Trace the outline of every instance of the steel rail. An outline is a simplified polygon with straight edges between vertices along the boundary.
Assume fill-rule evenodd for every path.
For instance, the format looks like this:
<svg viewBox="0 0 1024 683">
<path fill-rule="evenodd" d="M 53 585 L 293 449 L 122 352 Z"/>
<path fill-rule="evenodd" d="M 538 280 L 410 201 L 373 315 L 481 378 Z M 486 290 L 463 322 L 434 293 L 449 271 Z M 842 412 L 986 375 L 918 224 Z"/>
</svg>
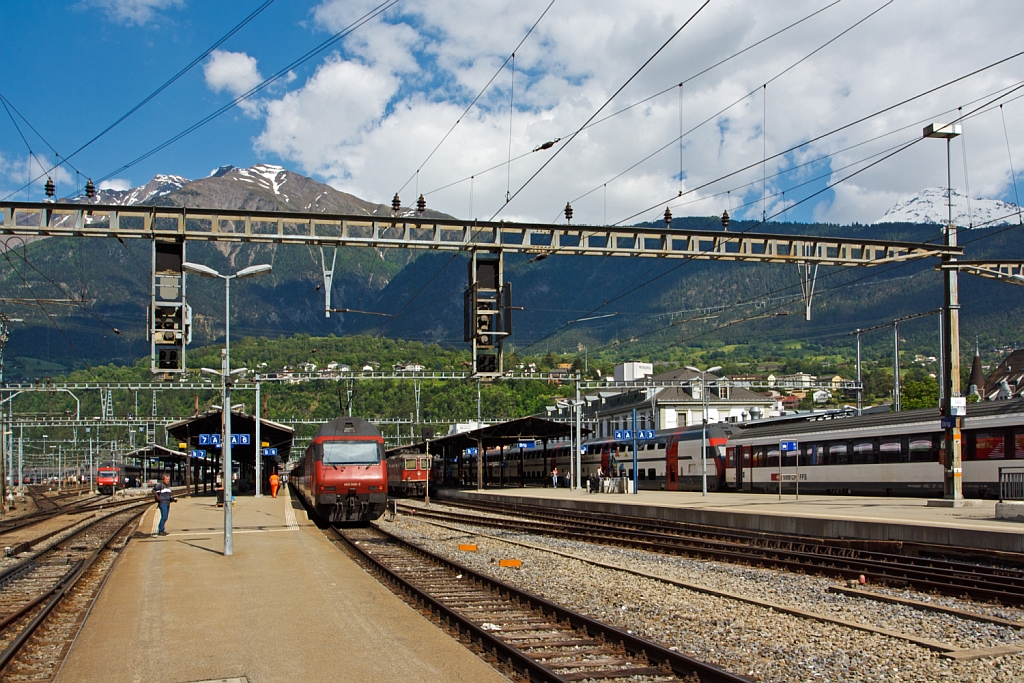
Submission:
<svg viewBox="0 0 1024 683">
<path fill-rule="evenodd" d="M 385 248 L 405 248 L 454 251 L 497 251 L 545 256 L 552 254 L 762 262 L 867 267 L 929 257 L 962 254 L 962 248 L 937 244 L 814 236 L 610 226 L 581 226 L 529 223 L 466 221 L 456 219 L 410 215 L 380 216 L 168 207 L 0 201 L 0 234 L 13 235 L 167 239 Z"/>
<path fill-rule="evenodd" d="M 972 564 L 867 552 L 845 547 L 838 554 L 828 542 L 800 539 L 790 547 L 747 542 L 737 537 L 725 539 L 688 536 L 660 531 L 637 531 L 618 528 L 592 520 L 576 519 L 572 523 L 516 521 L 439 512 L 413 508 L 416 515 L 483 526 L 569 538 L 587 542 L 642 549 L 652 552 L 689 555 L 736 563 L 756 563 L 797 572 L 815 571 L 849 579 L 864 575 L 874 583 L 888 583 L 955 596 L 967 595 L 976 599 L 1024 607 L 1024 578 L 1015 570 L 992 570 Z M 543 513 L 531 513 L 507 505 L 497 514 L 543 517 Z"/>
<path fill-rule="evenodd" d="M 674 675 L 683 680 L 693 680 L 694 676 L 703 683 L 749 683 L 749 679 L 728 672 L 576 612 L 531 593 L 521 590 L 408 542 L 375 526 L 374 531 L 432 563 L 446 568 L 527 609 L 539 612 L 589 635 L 620 646 L 632 655 L 664 669 L 662 676 Z M 401 576 L 334 527 L 330 527 L 328 533 L 343 541 L 352 551 L 390 581 L 473 638 L 532 681 L 553 681 L 586 680 L 582 675 L 562 676 L 499 637 L 463 615 Z M 596 670 L 593 678 L 603 678 Z"/>
<path fill-rule="evenodd" d="M 59 581 L 44 594 L 32 600 L 30 604 L 22 608 L 18 617 L 23 616 L 49 597 L 44 607 L 21 631 L 17 636 L 0 655 L 0 675 L 7 673 L 7 668 L 36 631 L 45 621 L 57 606 L 100 555 L 126 528 L 146 511 L 142 510 L 132 516 L 123 523 L 111 534 L 86 558 L 79 559 Z M 9 626 L 17 617 L 4 619 L 3 628 Z M 91 527 L 89 526 L 64 541 L 68 541 Z M 109 519 L 112 515 L 96 520 L 96 524 Z M 122 510 L 113 514 L 119 514 Z"/>
</svg>

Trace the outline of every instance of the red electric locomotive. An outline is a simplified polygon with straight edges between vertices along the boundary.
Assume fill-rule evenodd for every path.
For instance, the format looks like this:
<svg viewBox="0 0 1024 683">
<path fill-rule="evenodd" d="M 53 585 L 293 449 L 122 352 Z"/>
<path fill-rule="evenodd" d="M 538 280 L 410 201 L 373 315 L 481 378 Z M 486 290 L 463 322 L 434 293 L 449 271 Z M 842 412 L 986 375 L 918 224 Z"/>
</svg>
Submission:
<svg viewBox="0 0 1024 683">
<path fill-rule="evenodd" d="M 425 492 L 427 479 L 429 472 L 429 458 L 424 455 L 398 455 L 387 458 L 388 487 L 389 493 L 394 496 L 400 495 L 409 496 L 423 496 Z"/>
<path fill-rule="evenodd" d="M 292 470 L 289 479 L 301 498 L 324 520 L 330 522 L 367 522 L 378 518 L 385 512 L 387 496 L 387 475 L 383 453 L 384 441 L 376 427 L 366 420 L 350 417 L 341 417 L 330 421 L 320 427 L 299 464 Z"/>
<path fill-rule="evenodd" d="M 139 485 L 141 472 L 137 466 L 108 462 L 100 463 L 97 469 L 97 476 L 96 480 L 98 491 L 102 494 L 111 494 L 116 490 Z"/>
</svg>

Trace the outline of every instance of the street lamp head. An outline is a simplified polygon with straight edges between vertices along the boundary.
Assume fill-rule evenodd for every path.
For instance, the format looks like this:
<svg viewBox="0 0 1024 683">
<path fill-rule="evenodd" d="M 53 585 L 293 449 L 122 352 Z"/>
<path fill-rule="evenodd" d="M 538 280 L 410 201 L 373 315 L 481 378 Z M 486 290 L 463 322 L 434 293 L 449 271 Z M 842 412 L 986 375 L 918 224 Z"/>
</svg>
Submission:
<svg viewBox="0 0 1024 683">
<path fill-rule="evenodd" d="M 272 266 L 269 264 L 258 264 L 243 269 L 237 272 L 235 276 L 238 279 L 253 277 L 267 273 L 268 273 L 272 270 Z"/>
<path fill-rule="evenodd" d="M 704 372 L 709 373 L 715 372 L 722 369 L 722 366 L 714 366 L 710 368 L 709 368 Z"/>
<path fill-rule="evenodd" d="M 925 127 L 923 131 L 923 137 L 928 138 L 935 138 L 948 139 L 956 137 L 961 134 L 961 126 L 959 123 L 949 124 L 940 124 L 932 123 Z"/>
<path fill-rule="evenodd" d="M 223 277 L 219 272 L 205 265 L 188 262 L 184 262 L 182 265 L 182 269 L 187 272 L 199 275 L 204 277 L 217 278 Z"/>
<path fill-rule="evenodd" d="M 701 371 L 700 370 L 693 366 L 688 365 L 683 367 L 685 367 L 685 369 L 695 372 L 699 373 Z"/>
</svg>

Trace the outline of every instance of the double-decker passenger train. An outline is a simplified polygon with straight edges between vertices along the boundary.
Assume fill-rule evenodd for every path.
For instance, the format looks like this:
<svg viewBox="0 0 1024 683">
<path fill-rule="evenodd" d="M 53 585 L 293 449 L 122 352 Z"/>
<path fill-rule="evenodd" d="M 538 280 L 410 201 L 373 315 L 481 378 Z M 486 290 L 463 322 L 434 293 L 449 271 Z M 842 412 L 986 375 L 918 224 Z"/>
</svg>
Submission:
<svg viewBox="0 0 1024 683">
<path fill-rule="evenodd" d="M 322 519 L 329 522 L 367 522 L 378 518 L 385 512 L 387 495 L 387 475 L 383 451 L 384 441 L 376 427 L 364 419 L 351 417 L 339 417 L 326 423 L 319 428 L 300 462 L 290 473 L 289 481 L 306 504 Z"/>
<path fill-rule="evenodd" d="M 944 437 L 938 408 L 854 415 L 851 411 L 795 415 L 747 423 L 717 423 L 708 425 L 706 466 L 701 467 L 702 426 L 657 431 L 653 440 L 638 442 L 637 477 L 639 489 L 700 490 L 705 472 L 709 490 L 772 492 L 795 492 L 799 468 L 800 492 L 832 494 L 939 496 L 943 493 L 942 441 Z M 999 492 L 999 468 L 1024 464 L 1024 400 L 970 403 L 962 432 L 962 484 L 965 497 L 996 497 Z M 563 475 L 569 468 L 569 447 L 563 444 L 549 448 L 520 451 L 514 447 L 486 455 L 485 482 L 517 483 L 521 461 L 523 484 L 550 485 L 554 467 Z M 632 442 L 605 438 L 585 442 L 586 452 L 581 455 L 581 475 L 585 479 L 600 470 L 606 475 L 633 477 Z M 796 442 L 798 451 L 783 453 L 779 462 L 781 441 Z M 468 481 L 475 481 L 475 472 L 469 473 Z"/>
</svg>

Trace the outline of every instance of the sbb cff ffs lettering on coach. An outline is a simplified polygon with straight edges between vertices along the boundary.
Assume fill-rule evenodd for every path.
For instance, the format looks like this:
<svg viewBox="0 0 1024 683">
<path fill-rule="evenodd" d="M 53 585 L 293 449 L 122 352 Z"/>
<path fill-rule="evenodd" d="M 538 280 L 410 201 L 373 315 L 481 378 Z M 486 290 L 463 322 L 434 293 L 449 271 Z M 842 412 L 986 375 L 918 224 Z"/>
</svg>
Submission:
<svg viewBox="0 0 1024 683">
<path fill-rule="evenodd" d="M 290 481 L 302 499 L 324 520 L 330 522 L 367 522 L 378 518 L 385 512 L 387 495 L 387 475 L 383 453 L 384 441 L 376 427 L 366 420 L 352 417 L 341 417 L 330 421 L 320 427 L 299 464 L 291 472 Z"/>
<path fill-rule="evenodd" d="M 413 455 L 398 455 L 387 458 L 388 484 L 388 492 L 394 496 L 413 496 L 420 497 L 425 495 L 428 476 L 432 477 L 428 456 L 411 454 Z"/>
</svg>

